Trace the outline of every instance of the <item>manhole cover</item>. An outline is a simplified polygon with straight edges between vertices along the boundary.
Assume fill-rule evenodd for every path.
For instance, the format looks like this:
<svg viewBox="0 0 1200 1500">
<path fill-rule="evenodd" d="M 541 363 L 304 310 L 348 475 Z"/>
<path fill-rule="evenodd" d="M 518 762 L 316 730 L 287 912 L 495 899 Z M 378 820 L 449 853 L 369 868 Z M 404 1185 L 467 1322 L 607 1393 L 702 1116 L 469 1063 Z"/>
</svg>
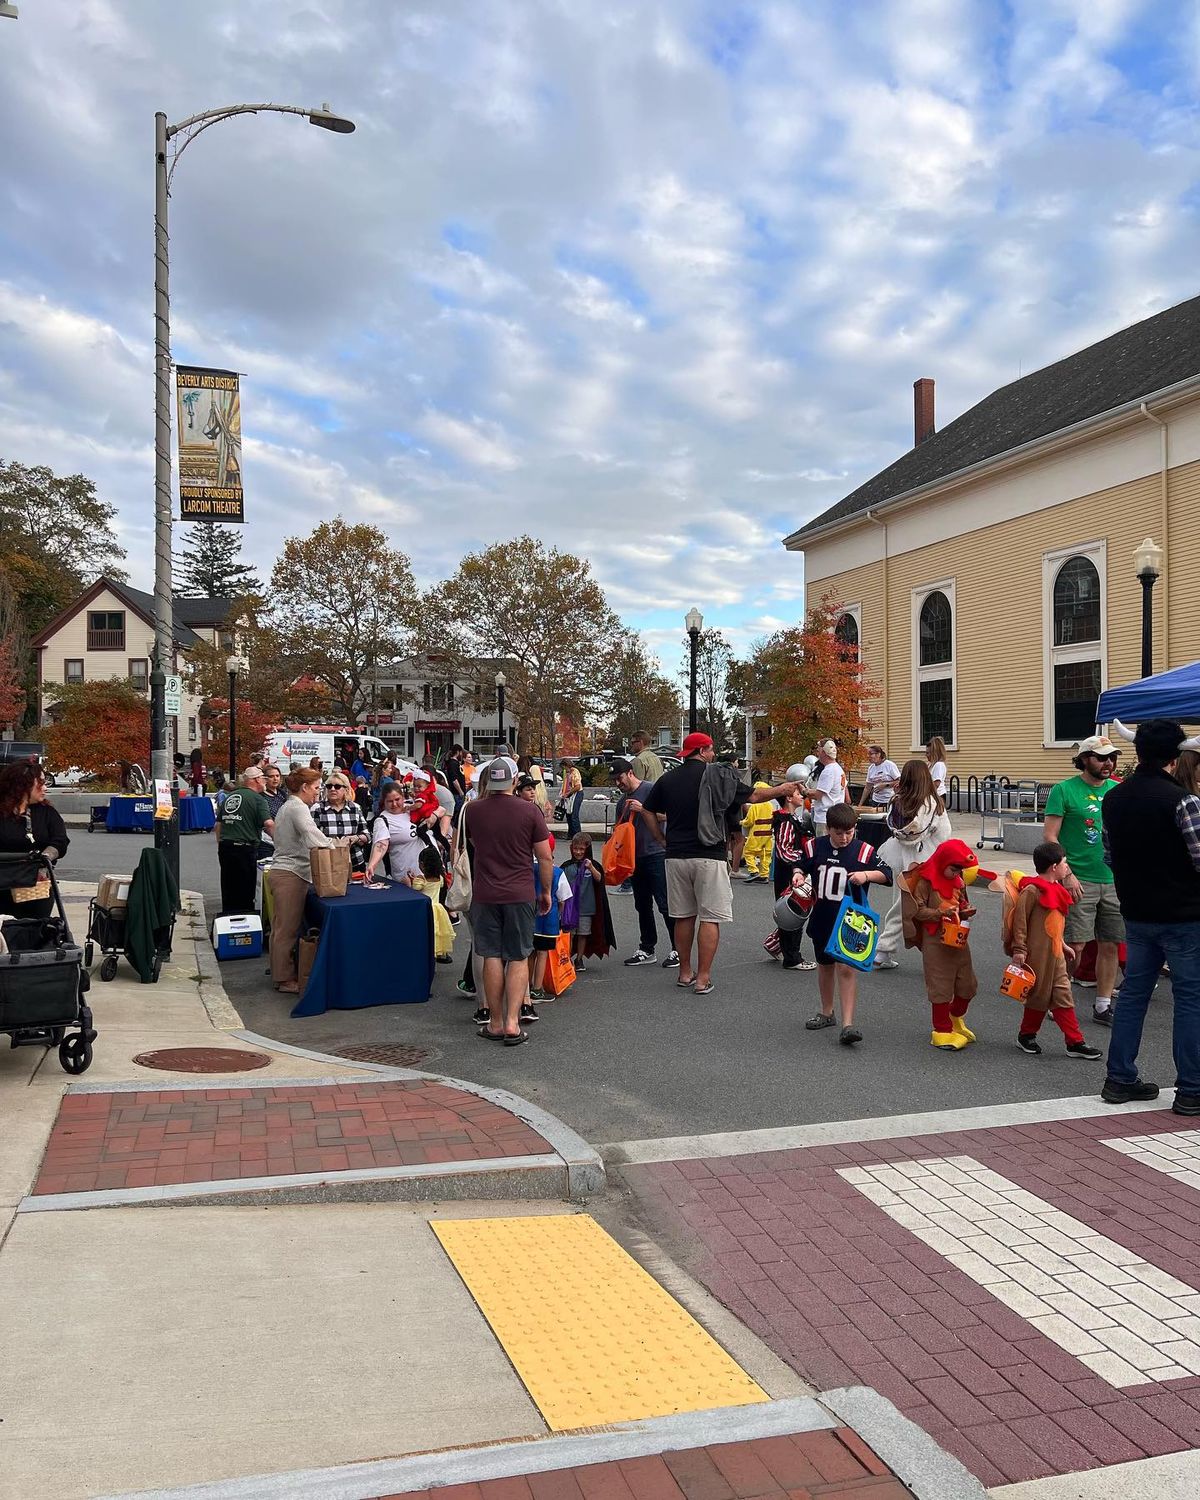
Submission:
<svg viewBox="0 0 1200 1500">
<path fill-rule="evenodd" d="M 200 1074 L 215 1074 L 256 1070 L 268 1066 L 272 1058 L 267 1054 L 227 1048 L 168 1048 L 135 1055 L 133 1062 L 148 1068 Z"/>
<path fill-rule="evenodd" d="M 396 1067 L 415 1067 L 437 1057 L 438 1053 L 432 1049 L 406 1044 L 381 1044 L 352 1045 L 334 1049 L 332 1054 L 353 1061 L 368 1062 Z"/>
</svg>

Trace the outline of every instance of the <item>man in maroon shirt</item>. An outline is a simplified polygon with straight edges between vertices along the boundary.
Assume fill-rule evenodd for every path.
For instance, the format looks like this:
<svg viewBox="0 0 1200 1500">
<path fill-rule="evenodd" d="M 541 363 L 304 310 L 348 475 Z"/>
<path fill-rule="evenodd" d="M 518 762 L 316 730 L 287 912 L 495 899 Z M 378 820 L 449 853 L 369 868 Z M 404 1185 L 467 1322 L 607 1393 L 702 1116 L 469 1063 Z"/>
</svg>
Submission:
<svg viewBox="0 0 1200 1500">
<path fill-rule="evenodd" d="M 483 959 L 483 983 L 490 1019 L 478 1035 L 513 1047 L 529 1039 L 520 1025 L 520 1011 L 527 992 L 528 975 L 527 960 L 532 951 L 535 898 L 534 861 L 538 866 L 541 896 L 535 902 L 541 915 L 550 910 L 553 869 L 549 832 L 538 804 L 514 797 L 515 764 L 499 756 L 483 768 L 480 797 L 466 808 L 467 837 L 473 849 L 471 924 L 475 954 Z"/>
</svg>

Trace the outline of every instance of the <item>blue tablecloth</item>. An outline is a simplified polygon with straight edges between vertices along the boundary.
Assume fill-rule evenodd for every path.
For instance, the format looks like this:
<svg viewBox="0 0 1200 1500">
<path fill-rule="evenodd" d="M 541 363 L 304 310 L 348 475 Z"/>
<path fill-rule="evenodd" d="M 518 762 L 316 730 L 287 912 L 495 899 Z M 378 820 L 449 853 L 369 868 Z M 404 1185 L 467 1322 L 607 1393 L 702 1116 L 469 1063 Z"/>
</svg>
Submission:
<svg viewBox="0 0 1200 1500">
<path fill-rule="evenodd" d="M 179 799 L 179 824 L 180 832 L 211 830 L 215 825 L 215 814 L 212 802 L 207 796 L 198 796 L 190 795 Z"/>
<path fill-rule="evenodd" d="M 153 826 L 153 818 L 155 803 L 152 795 L 142 794 L 138 795 L 115 795 L 110 798 L 106 820 L 106 831 L 134 830 L 151 833 Z"/>
<path fill-rule="evenodd" d="M 319 898 L 310 889 L 305 908 L 306 924 L 321 928 L 316 957 L 303 995 L 291 1013 L 294 1018 L 316 1015 L 328 1010 L 429 1001 L 434 972 L 432 903 L 428 897 L 406 886 L 389 884 L 388 889 L 372 891 L 353 884 L 342 898 Z"/>
</svg>

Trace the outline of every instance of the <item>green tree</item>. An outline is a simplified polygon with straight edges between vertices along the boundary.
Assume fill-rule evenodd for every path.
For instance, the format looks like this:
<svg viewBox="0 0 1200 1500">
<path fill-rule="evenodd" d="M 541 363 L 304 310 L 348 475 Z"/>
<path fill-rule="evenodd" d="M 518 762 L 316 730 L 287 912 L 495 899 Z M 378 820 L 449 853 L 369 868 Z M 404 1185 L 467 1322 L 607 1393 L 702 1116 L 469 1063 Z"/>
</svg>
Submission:
<svg viewBox="0 0 1200 1500">
<path fill-rule="evenodd" d="M 180 596 L 214 598 L 238 598 L 261 593 L 261 584 L 254 568 L 240 561 L 242 538 L 237 528 L 208 521 L 200 521 L 191 525 L 183 540 L 183 544 L 174 561 L 174 592 Z"/>
<path fill-rule="evenodd" d="M 0 558 L 15 554 L 48 570 L 60 587 L 61 609 L 91 580 L 103 573 L 121 580 L 125 575 L 120 565 L 125 555 L 112 529 L 117 509 L 97 496 L 94 482 L 82 475 L 56 476 L 49 468 L 0 462 Z"/>
<path fill-rule="evenodd" d="M 434 592 L 442 610 L 443 649 L 457 658 L 455 675 L 466 681 L 482 660 L 503 659 L 508 682 L 507 701 L 519 722 L 524 745 L 546 744 L 552 754 L 558 713 L 578 723 L 602 708 L 608 697 L 615 658 L 622 645 L 622 627 L 586 561 L 525 535 L 511 541 L 496 543 L 463 559 L 454 575 Z"/>
<path fill-rule="evenodd" d="M 635 730 L 646 730 L 653 738 L 659 726 L 677 726 L 680 721 L 681 703 L 678 689 L 661 671 L 638 636 L 630 635 L 625 640 L 613 665 L 607 704 L 610 742 L 625 746 Z"/>
<path fill-rule="evenodd" d="M 274 647 L 274 667 L 291 682 L 305 674 L 328 689 L 334 708 L 352 722 L 369 706 L 371 681 L 375 670 L 411 653 L 419 600 L 408 556 L 389 547 L 384 531 L 366 524 L 347 525 L 340 516 L 321 524 L 308 536 L 287 538 L 270 577 L 269 610 L 262 623 Z"/>
</svg>

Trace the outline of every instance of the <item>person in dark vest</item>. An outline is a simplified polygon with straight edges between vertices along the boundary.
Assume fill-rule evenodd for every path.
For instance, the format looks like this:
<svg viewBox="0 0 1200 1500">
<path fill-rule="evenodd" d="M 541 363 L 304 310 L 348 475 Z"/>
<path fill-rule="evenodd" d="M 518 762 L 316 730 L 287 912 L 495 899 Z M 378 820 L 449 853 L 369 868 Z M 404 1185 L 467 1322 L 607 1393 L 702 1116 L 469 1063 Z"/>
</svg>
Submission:
<svg viewBox="0 0 1200 1500">
<path fill-rule="evenodd" d="M 1138 1076 L 1137 1059 L 1148 1005 L 1163 964 L 1169 964 L 1174 1006 L 1173 1049 L 1177 1077 L 1174 1113 L 1200 1116 L 1200 799 L 1170 775 L 1181 750 L 1198 747 L 1173 720 L 1153 719 L 1140 724 L 1135 735 L 1116 723 L 1116 733 L 1134 741 L 1137 768 L 1103 798 L 1103 839 L 1127 933 L 1128 954 L 1125 980 L 1116 1005 L 1102 1099 L 1113 1104 L 1157 1098 L 1158 1086 Z"/>
</svg>

